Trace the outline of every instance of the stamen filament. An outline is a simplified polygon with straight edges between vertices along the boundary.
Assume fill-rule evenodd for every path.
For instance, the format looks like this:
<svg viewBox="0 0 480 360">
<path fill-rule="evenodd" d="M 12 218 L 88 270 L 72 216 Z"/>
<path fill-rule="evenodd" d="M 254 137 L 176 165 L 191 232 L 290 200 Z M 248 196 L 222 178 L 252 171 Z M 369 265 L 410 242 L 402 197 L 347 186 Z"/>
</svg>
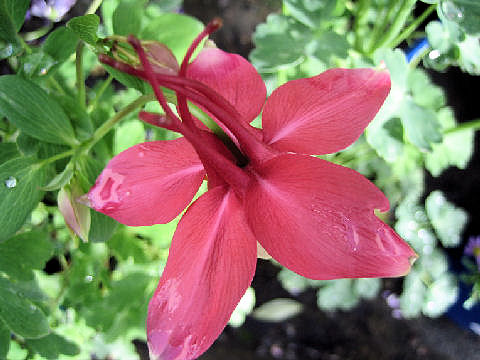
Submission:
<svg viewBox="0 0 480 360">
<path fill-rule="evenodd" d="M 170 117 L 179 130 L 192 145 L 195 149 L 201 159 L 210 178 L 218 183 L 219 179 L 222 179 L 236 189 L 244 189 L 249 181 L 249 176 L 245 173 L 221 153 L 208 146 L 202 146 L 202 140 L 207 140 L 206 136 L 212 135 L 202 131 L 195 126 L 191 127 L 185 126 L 169 107 L 163 94 L 160 89 L 160 85 L 143 49 L 139 40 L 132 36 L 127 39 L 137 52 L 144 69 L 143 73 L 147 80 L 151 85 L 158 100 L 168 117 Z M 223 145 L 220 141 L 219 146 Z"/>
</svg>

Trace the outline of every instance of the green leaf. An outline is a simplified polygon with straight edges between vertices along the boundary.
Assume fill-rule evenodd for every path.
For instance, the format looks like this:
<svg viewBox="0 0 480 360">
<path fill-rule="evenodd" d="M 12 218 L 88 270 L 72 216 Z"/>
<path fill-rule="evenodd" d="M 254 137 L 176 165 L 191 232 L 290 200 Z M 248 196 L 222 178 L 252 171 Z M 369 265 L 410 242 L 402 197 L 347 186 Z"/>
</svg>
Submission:
<svg viewBox="0 0 480 360">
<path fill-rule="evenodd" d="M 237 305 L 230 318 L 228 324 L 234 327 L 238 327 L 242 325 L 245 321 L 246 316 L 251 313 L 255 305 L 255 292 L 253 288 L 249 286 Z"/>
<path fill-rule="evenodd" d="M 17 231 L 23 224 L 30 213 L 35 207 L 43 196 L 40 186 L 44 184 L 46 176 L 46 171 L 44 167 L 38 167 L 33 158 L 16 158 L 6 162 L 0 166 L 0 199 L 2 199 L 0 206 L 0 227 L 2 230 L 0 233 L 0 242 L 7 239 Z"/>
<path fill-rule="evenodd" d="M 128 1 L 124 1 L 120 2 L 113 13 L 112 22 L 114 34 L 121 35 L 127 36 L 131 34 L 135 35 L 139 33 L 141 29 L 142 21 L 142 17 L 144 12 L 145 0 L 132 0 Z"/>
<path fill-rule="evenodd" d="M 32 53 L 22 56 L 20 60 L 20 66 L 18 70 L 17 74 L 23 77 L 28 79 L 41 77 L 47 75 L 49 72 L 57 63 L 51 56 L 36 48 Z"/>
<path fill-rule="evenodd" d="M 461 234 L 468 219 L 468 215 L 463 209 L 455 207 L 454 205 L 447 200 L 441 191 L 432 191 L 425 201 L 426 211 L 434 229 L 440 240 L 445 247 L 455 247 L 461 242 Z"/>
<path fill-rule="evenodd" d="M 463 129 L 465 130 L 444 133 L 442 142 L 438 144 L 432 144 L 432 152 L 425 154 L 425 166 L 430 173 L 434 176 L 440 175 L 443 170 L 450 166 L 456 166 L 461 169 L 465 169 L 473 153 L 474 147 L 474 133 L 472 129 Z M 442 108 L 438 114 L 438 118 L 441 124 L 443 130 L 454 128 L 456 125 L 453 112 L 450 108 Z"/>
<path fill-rule="evenodd" d="M 458 62 L 461 69 L 473 75 L 480 75 L 480 42 L 478 36 L 473 36 L 467 35 L 464 40 L 459 43 L 458 42 L 459 56 Z"/>
<path fill-rule="evenodd" d="M 423 314 L 430 317 L 436 317 L 440 316 L 447 311 L 450 306 L 457 300 L 458 294 L 458 287 L 457 282 L 453 274 L 445 273 L 441 277 L 433 282 L 428 288 L 422 310 Z"/>
<path fill-rule="evenodd" d="M 352 279 L 339 279 L 337 280 L 329 280 L 326 285 L 320 288 L 317 293 L 317 303 L 320 308 L 324 310 L 331 311 L 339 308 L 345 310 L 352 309 L 358 303 L 359 299 L 358 295 L 354 292 Z"/>
<path fill-rule="evenodd" d="M 9 350 L 10 345 L 10 341 L 11 335 L 10 331 L 3 322 L 3 321 L 0 320 L 0 359 L 6 359 L 7 354 Z"/>
<path fill-rule="evenodd" d="M 330 64 L 333 57 L 335 57 L 343 59 L 347 57 L 350 46 L 348 42 L 345 37 L 338 34 L 333 31 L 325 31 L 315 38 L 312 42 L 307 45 L 307 50 L 312 56 L 321 61 L 327 64 Z"/>
<path fill-rule="evenodd" d="M 192 17 L 180 14 L 170 13 L 168 14 L 164 14 L 156 18 L 147 25 L 142 31 L 140 35 L 141 38 L 147 40 L 155 40 L 166 45 L 173 53 L 180 63 L 187 51 L 187 50 L 192 42 L 196 37 L 204 28 L 203 24 L 198 20 Z"/>
<path fill-rule="evenodd" d="M 91 222 L 90 229 L 88 237 L 90 241 L 97 242 L 104 242 L 111 238 L 115 231 L 118 225 L 118 222 L 111 218 L 101 213 L 91 210 Z"/>
<path fill-rule="evenodd" d="M 25 338 L 37 338 L 47 335 L 49 332 L 48 320 L 39 308 L 25 297 L 24 293 L 17 288 L 15 284 L 5 278 L 0 277 L 0 320 L 3 320 L 7 327 L 16 334 Z"/>
<path fill-rule="evenodd" d="M 300 22 L 316 30 L 328 17 L 329 19 L 336 6 L 337 0 L 319 0 L 315 1 L 309 0 L 285 0 L 284 3 L 288 13 L 290 14 Z"/>
<path fill-rule="evenodd" d="M 456 23 L 465 30 L 468 34 L 476 34 L 480 33 L 480 4 L 478 1 L 470 0 L 450 0 L 446 1 L 441 1 L 437 9 L 440 18 L 443 20 L 451 21 Z"/>
<path fill-rule="evenodd" d="M 400 307 L 403 316 L 407 318 L 411 318 L 419 316 L 422 310 L 424 302 L 424 298 L 427 290 L 426 287 L 422 281 L 420 273 L 412 270 L 405 278 L 404 281 L 403 291 L 400 297 Z"/>
<path fill-rule="evenodd" d="M 90 138 L 94 131 L 92 120 L 89 115 L 86 111 L 84 107 L 79 103 L 77 98 L 70 96 L 62 95 L 64 96 L 54 96 L 55 99 L 63 109 L 65 113 L 69 114 L 69 117 L 71 120 L 76 133 L 79 140 L 84 141 Z"/>
<path fill-rule="evenodd" d="M 306 27 L 297 23 L 290 18 L 280 15 L 272 14 L 267 17 L 267 22 L 257 26 L 253 39 L 256 47 L 250 54 L 250 58 L 254 66 L 261 72 L 273 72 L 295 66 L 304 60 L 306 51 L 305 47 L 312 37 L 310 30 Z"/>
<path fill-rule="evenodd" d="M 97 34 L 98 27 L 100 23 L 100 19 L 97 15 L 93 14 L 90 14 L 82 16 L 76 17 L 67 22 L 66 26 L 74 32 L 79 38 L 85 42 L 90 45 L 95 46 L 98 39 Z"/>
<path fill-rule="evenodd" d="M 445 103 L 445 95 L 440 87 L 434 85 L 430 80 L 427 75 L 424 71 L 419 69 L 414 70 L 409 72 L 408 77 L 408 86 L 411 90 L 414 102 L 420 106 L 434 110 L 437 110 L 442 107 Z"/>
<path fill-rule="evenodd" d="M 6 273 L 11 277 L 21 280 L 31 280 L 34 278 L 33 269 L 43 269 L 47 260 L 53 255 L 53 246 L 45 233 L 37 232 L 26 232 L 13 237 L 0 244 L 0 270 Z"/>
<path fill-rule="evenodd" d="M 353 286 L 355 293 L 362 298 L 368 299 L 372 299 L 377 296 L 380 290 L 381 286 L 381 282 L 379 278 L 359 278 L 354 280 Z"/>
<path fill-rule="evenodd" d="M 54 59 L 59 62 L 63 62 L 67 60 L 74 52 L 77 44 L 78 38 L 74 31 L 69 28 L 65 27 L 59 27 L 49 34 L 42 47 L 44 52 L 49 55 Z"/>
<path fill-rule="evenodd" d="M 107 65 L 103 64 L 102 65 L 110 75 L 112 75 L 115 79 L 128 88 L 132 88 L 137 90 L 143 94 L 147 94 L 147 91 L 151 90 L 150 86 L 147 83 L 140 79 L 131 75 L 122 72 Z"/>
<path fill-rule="evenodd" d="M 432 150 L 431 143 L 438 143 L 442 141 L 442 135 L 440 131 L 440 125 L 437 119 L 436 113 L 432 110 L 419 106 L 410 99 L 406 98 L 403 102 L 400 112 L 399 112 L 405 132 L 406 136 L 410 142 L 422 150 Z"/>
<path fill-rule="evenodd" d="M 34 83 L 15 75 L 7 75 L 0 77 L 0 114 L 6 117 L 17 127 L 29 135 L 40 140 L 57 144 L 65 144 L 74 145 L 77 143 L 72 126 L 67 116 L 57 102 L 52 99 L 44 90 Z"/>
<path fill-rule="evenodd" d="M 40 188 L 45 191 L 52 191 L 57 190 L 61 188 L 67 184 L 73 176 L 74 172 L 73 168 L 73 164 L 74 163 L 70 162 L 61 173 L 57 174 L 48 184 Z"/>
<path fill-rule="evenodd" d="M 20 154 L 17 147 L 15 143 L 0 143 L 0 164 L 2 164 L 7 161 L 16 157 L 20 157 Z"/>
<path fill-rule="evenodd" d="M 45 358 L 54 360 L 59 358 L 61 354 L 62 355 L 68 355 L 73 356 L 79 354 L 80 350 L 78 346 L 74 343 L 54 333 L 51 333 L 44 337 L 36 339 L 28 339 L 26 342 L 27 346 Z"/>
<path fill-rule="evenodd" d="M 303 309 L 303 305 L 297 301 L 292 299 L 282 298 L 278 298 L 269 301 L 257 308 L 253 311 L 252 316 L 256 319 L 261 321 L 272 322 L 281 322 L 293 317 L 301 313 Z"/>
<path fill-rule="evenodd" d="M 28 351 L 26 349 L 22 348 L 18 342 L 12 340 L 10 343 L 10 349 L 8 354 L 7 355 L 7 359 L 10 360 L 26 360 L 28 355 Z"/>
<path fill-rule="evenodd" d="M 16 34 L 20 29 L 24 21 L 26 12 L 30 4 L 30 0 L 0 0 L 0 38 L 8 42 L 15 43 L 17 42 Z"/>
</svg>

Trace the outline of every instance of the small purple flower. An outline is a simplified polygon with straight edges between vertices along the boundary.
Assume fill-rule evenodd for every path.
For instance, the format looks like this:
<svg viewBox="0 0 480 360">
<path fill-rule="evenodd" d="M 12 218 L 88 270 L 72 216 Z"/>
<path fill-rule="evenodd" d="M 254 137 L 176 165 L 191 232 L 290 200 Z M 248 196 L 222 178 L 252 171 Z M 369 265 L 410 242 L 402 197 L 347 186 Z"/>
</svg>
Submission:
<svg viewBox="0 0 480 360">
<path fill-rule="evenodd" d="M 65 14 L 70 10 L 77 0 L 32 0 L 30 9 L 29 14 L 39 17 L 47 18 L 55 22 L 60 21 Z"/>
<path fill-rule="evenodd" d="M 467 255 L 475 257 L 479 271 L 480 269 L 480 236 L 476 236 L 478 237 L 471 237 L 468 242 L 464 250 L 464 254 Z"/>
</svg>

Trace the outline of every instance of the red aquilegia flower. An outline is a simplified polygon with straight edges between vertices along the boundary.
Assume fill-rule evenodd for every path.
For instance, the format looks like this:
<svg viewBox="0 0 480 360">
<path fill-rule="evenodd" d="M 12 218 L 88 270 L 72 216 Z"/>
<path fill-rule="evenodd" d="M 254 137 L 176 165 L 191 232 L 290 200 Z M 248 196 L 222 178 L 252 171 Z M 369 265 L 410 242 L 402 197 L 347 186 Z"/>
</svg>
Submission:
<svg viewBox="0 0 480 360">
<path fill-rule="evenodd" d="M 188 207 L 176 230 L 165 269 L 149 306 L 147 323 L 148 343 L 153 359 L 196 359 L 215 341 L 227 323 L 233 310 L 251 282 L 255 271 L 258 241 L 273 258 L 296 273 L 314 279 L 402 276 L 408 272 L 415 253 L 393 230 L 374 215 L 374 209 L 388 210 L 389 202 L 379 189 L 356 171 L 311 156 L 339 151 L 355 141 L 380 108 L 390 89 L 390 81 L 388 72 L 369 69 L 331 69 L 313 78 L 291 81 L 280 87 L 265 102 L 266 90 L 263 81 L 252 65 L 241 57 L 215 48 L 204 48 L 191 63 L 191 55 L 201 40 L 220 25 L 214 20 L 195 40 L 180 66 L 172 64 L 173 55 L 165 48 L 146 47 L 133 37 L 128 39 L 140 57 L 141 65 L 134 67 L 103 56 L 103 62 L 150 82 L 165 115 L 142 112 L 140 116 L 144 121 L 183 134 L 178 140 L 148 142 L 131 147 L 111 160 L 87 195 L 93 208 L 127 225 L 147 225 L 170 222 L 189 204 L 204 178 L 208 178 L 208 191 Z M 194 103 L 210 115 L 231 139 L 227 146 L 189 112 L 187 101 Z M 178 117 L 167 105 L 161 87 L 176 91 Z M 262 111 L 263 130 L 253 128 L 248 124 Z"/>
</svg>

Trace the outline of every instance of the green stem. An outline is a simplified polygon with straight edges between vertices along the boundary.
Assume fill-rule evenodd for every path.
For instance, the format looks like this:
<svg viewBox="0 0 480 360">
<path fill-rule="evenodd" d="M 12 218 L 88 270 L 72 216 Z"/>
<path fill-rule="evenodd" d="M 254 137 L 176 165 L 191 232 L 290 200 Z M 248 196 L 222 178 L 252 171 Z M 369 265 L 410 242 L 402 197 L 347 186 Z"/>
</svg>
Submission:
<svg viewBox="0 0 480 360">
<path fill-rule="evenodd" d="M 444 134 L 452 133 L 470 129 L 475 131 L 480 129 L 480 119 L 476 119 L 465 123 L 460 124 L 452 128 L 451 128 L 444 130 Z"/>
<path fill-rule="evenodd" d="M 57 154 L 53 156 L 43 160 L 35 165 L 37 165 L 37 167 L 42 167 L 46 165 L 54 162 L 67 157 L 73 156 L 75 153 L 76 149 L 71 149 L 62 153 Z"/>
<path fill-rule="evenodd" d="M 86 95 L 84 78 L 83 73 L 83 51 L 85 44 L 83 41 L 80 41 L 76 48 L 76 85 L 78 93 L 78 99 L 81 106 L 85 108 L 86 100 Z"/>
<path fill-rule="evenodd" d="M 66 95 L 65 91 L 64 90 L 58 82 L 53 76 L 51 76 L 48 78 L 48 82 L 62 95 Z"/>
<path fill-rule="evenodd" d="M 414 6 L 415 6 L 416 0 L 404 0 L 395 18 L 388 31 L 384 32 L 384 35 L 374 45 L 371 49 L 371 52 L 386 45 L 393 41 L 397 36 L 400 32 L 408 18 Z"/>
<path fill-rule="evenodd" d="M 103 0 L 94 0 L 89 7 L 86 12 L 85 15 L 92 14 L 94 14 L 100 6 Z"/>
<path fill-rule="evenodd" d="M 391 42 L 390 41 L 389 47 L 394 48 L 397 46 L 411 35 L 423 22 L 436 8 L 437 4 L 432 4 L 417 18 L 398 36 Z"/>
<path fill-rule="evenodd" d="M 142 95 L 124 108 L 115 114 L 112 118 L 108 120 L 99 127 L 92 136 L 86 145 L 85 151 L 87 151 L 108 133 L 113 127 L 115 125 L 126 116 L 138 108 L 142 106 L 148 102 L 153 100 L 156 98 L 152 92 L 151 94 Z"/>
<path fill-rule="evenodd" d="M 102 96 L 108 87 L 111 83 L 113 79 L 113 75 L 109 75 L 107 79 L 103 82 L 101 86 L 98 90 L 95 97 L 91 102 L 88 107 L 88 113 L 90 113 L 94 111 L 97 105 L 99 100 Z"/>
<path fill-rule="evenodd" d="M 368 11 L 370 6 L 371 0 L 360 0 L 358 5 L 356 8 L 354 28 L 355 42 L 355 49 L 363 54 L 364 48 L 364 44 L 363 37 L 365 32 L 361 30 L 366 26 L 368 19 Z"/>
<path fill-rule="evenodd" d="M 408 66 L 412 69 L 416 68 L 425 56 L 426 55 L 430 52 L 431 48 L 429 45 L 427 48 L 426 48 L 418 55 L 413 59 L 411 61 Z"/>
<path fill-rule="evenodd" d="M 397 8 L 398 1 L 395 1 L 389 5 L 388 9 L 385 13 L 385 8 L 379 9 L 378 14 L 384 19 L 381 21 L 377 20 L 374 25 L 372 33 L 370 37 L 369 47 L 369 52 L 372 53 L 376 48 L 376 44 L 379 40 L 379 39 L 387 30 L 388 25 L 392 16 L 394 12 Z"/>
</svg>

